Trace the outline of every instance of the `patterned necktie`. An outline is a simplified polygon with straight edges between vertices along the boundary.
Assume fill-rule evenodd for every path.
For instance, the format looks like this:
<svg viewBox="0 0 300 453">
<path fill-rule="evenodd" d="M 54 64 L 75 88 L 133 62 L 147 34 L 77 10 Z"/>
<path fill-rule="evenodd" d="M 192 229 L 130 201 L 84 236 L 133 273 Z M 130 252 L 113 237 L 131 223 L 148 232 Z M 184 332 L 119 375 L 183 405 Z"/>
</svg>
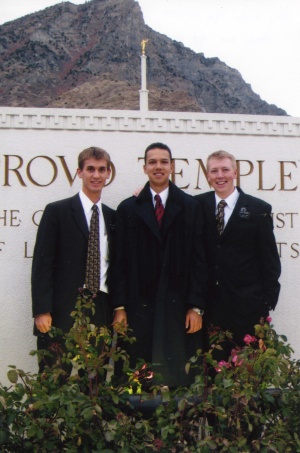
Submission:
<svg viewBox="0 0 300 453">
<path fill-rule="evenodd" d="M 221 200 L 218 204 L 218 208 L 216 216 L 217 226 L 218 234 L 221 235 L 224 229 L 224 209 L 227 204 L 225 200 Z"/>
<path fill-rule="evenodd" d="M 156 194 L 154 197 L 155 201 L 156 201 L 155 206 L 155 214 L 159 227 L 161 227 L 162 218 L 164 213 L 164 207 L 162 203 L 160 195 Z"/>
<path fill-rule="evenodd" d="M 96 294 L 100 287 L 100 254 L 99 231 L 99 214 L 97 206 L 93 204 L 92 209 L 93 211 L 90 223 L 90 229 L 88 243 L 88 248 L 86 269 L 86 273 L 85 286 L 94 294 Z"/>
</svg>

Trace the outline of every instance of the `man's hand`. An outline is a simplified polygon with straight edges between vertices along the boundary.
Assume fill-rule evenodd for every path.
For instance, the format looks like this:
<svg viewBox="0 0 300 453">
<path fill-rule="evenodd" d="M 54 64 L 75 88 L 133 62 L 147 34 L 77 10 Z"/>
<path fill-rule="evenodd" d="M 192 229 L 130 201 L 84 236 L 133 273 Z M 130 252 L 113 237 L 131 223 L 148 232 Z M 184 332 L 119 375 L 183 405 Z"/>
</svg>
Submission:
<svg viewBox="0 0 300 453">
<path fill-rule="evenodd" d="M 141 186 L 137 188 L 136 188 L 133 193 L 133 196 L 138 197 L 140 193 L 144 187 L 145 186 Z"/>
<path fill-rule="evenodd" d="M 127 315 L 125 310 L 124 309 L 114 310 L 113 326 L 115 331 L 120 331 L 118 330 L 125 331 L 126 331 L 127 325 L 128 327 L 127 320 Z"/>
<path fill-rule="evenodd" d="M 42 333 L 46 333 L 50 330 L 52 323 L 52 317 L 50 313 L 44 313 L 46 314 L 41 314 L 35 317 L 35 324 L 38 330 Z"/>
<path fill-rule="evenodd" d="M 202 316 L 200 315 L 192 309 L 189 309 L 186 315 L 186 322 L 185 326 L 189 334 L 194 333 L 202 329 Z"/>
</svg>

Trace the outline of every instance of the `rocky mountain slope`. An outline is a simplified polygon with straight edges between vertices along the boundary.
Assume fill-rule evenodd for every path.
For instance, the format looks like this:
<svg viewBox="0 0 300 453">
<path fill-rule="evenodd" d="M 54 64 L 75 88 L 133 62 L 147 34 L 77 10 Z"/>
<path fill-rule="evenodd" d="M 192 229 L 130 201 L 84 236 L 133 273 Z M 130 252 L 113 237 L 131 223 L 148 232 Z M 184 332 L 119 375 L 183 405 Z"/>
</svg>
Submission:
<svg viewBox="0 0 300 453">
<path fill-rule="evenodd" d="M 139 109 L 141 39 L 149 39 L 146 49 L 147 59 L 147 74 L 149 94 L 149 109 L 154 110 L 189 111 L 254 114 L 286 115 L 285 111 L 262 100 L 242 78 L 238 71 L 229 67 L 217 58 L 208 58 L 153 30 L 145 24 L 140 6 L 136 0 L 90 0 L 78 6 L 66 1 L 0 26 L 0 106 L 89 108 Z"/>
</svg>

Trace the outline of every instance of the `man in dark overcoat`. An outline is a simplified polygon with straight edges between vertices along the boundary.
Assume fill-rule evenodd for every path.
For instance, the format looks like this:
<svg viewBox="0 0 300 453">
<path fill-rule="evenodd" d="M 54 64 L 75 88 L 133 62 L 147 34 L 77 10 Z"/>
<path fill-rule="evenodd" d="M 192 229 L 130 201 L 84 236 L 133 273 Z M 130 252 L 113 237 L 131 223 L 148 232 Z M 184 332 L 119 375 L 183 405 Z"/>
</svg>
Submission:
<svg viewBox="0 0 300 453">
<path fill-rule="evenodd" d="M 64 332 L 68 332 L 74 323 L 70 315 L 75 308 L 79 288 L 83 287 L 85 282 L 89 231 L 93 205 L 97 205 L 100 226 L 99 230 L 100 250 L 101 259 L 99 268 L 100 276 L 100 285 L 94 300 L 96 311 L 92 321 L 98 325 L 110 325 L 112 321 L 112 314 L 111 305 L 108 299 L 109 279 L 109 250 L 111 246 L 112 234 L 115 227 L 115 211 L 100 202 L 102 190 L 111 173 L 111 163 L 109 154 L 100 148 L 92 147 L 86 149 L 79 154 L 78 161 L 78 175 L 82 180 L 82 190 L 73 197 L 48 204 L 45 209 L 38 229 L 32 264 L 32 306 L 35 325 L 34 332 L 37 337 L 37 346 L 39 350 L 50 349 L 53 341 L 48 334 L 51 326 L 59 327 Z M 40 364 L 40 372 L 45 367 L 43 360 Z M 47 356 L 47 364 L 51 364 Z"/>
<path fill-rule="evenodd" d="M 239 187 L 235 187 L 234 182 L 237 175 L 237 169 L 235 157 L 224 151 L 217 151 L 209 156 L 207 162 L 207 180 L 215 190 L 194 197 L 202 205 L 204 217 L 206 254 L 209 267 L 209 297 L 208 308 L 205 315 L 207 323 L 232 332 L 234 341 L 240 346 L 245 346 L 243 339 L 246 334 L 254 335 L 254 325 L 259 323 L 261 317 L 267 318 L 270 310 L 274 310 L 278 300 L 280 289 L 279 278 L 281 270 L 280 261 L 273 231 L 273 223 L 271 215 L 271 206 L 264 201 L 244 193 Z M 224 222 L 222 231 L 218 231 L 218 226 L 216 218 L 218 211 L 218 205 L 223 199 L 226 203 L 224 210 Z M 228 358 L 233 344 L 228 343 L 223 345 L 224 350 L 217 356 L 224 359 Z"/>
<path fill-rule="evenodd" d="M 161 143 L 154 143 L 146 149 L 144 171 L 150 180 L 137 197 L 132 197 L 122 202 L 117 209 L 116 254 L 116 264 L 113 274 L 112 297 L 114 309 L 114 324 L 123 323 L 127 324 L 136 340 L 132 345 L 127 345 L 131 360 L 131 365 L 135 367 L 138 357 L 153 365 L 152 370 L 161 374 L 163 378 L 162 383 L 171 387 L 190 384 L 192 377 L 185 372 L 186 361 L 202 346 L 202 321 L 206 300 L 207 275 L 202 236 L 203 222 L 200 205 L 193 198 L 186 194 L 169 181 L 173 168 L 171 152 L 168 146 Z M 159 202 L 163 205 L 161 213 L 156 216 Z M 155 200 L 159 194 L 162 202 Z"/>
</svg>

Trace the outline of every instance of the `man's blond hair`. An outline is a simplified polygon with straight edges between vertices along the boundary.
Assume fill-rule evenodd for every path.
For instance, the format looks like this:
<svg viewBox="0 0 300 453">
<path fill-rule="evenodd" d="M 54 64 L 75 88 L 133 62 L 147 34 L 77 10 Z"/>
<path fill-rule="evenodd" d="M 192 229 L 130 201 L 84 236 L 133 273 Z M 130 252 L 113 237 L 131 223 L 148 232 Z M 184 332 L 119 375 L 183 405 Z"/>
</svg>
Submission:
<svg viewBox="0 0 300 453">
<path fill-rule="evenodd" d="M 206 165 L 207 171 L 208 169 L 209 161 L 212 159 L 216 159 L 220 160 L 226 158 L 230 159 L 230 160 L 232 163 L 234 169 L 236 170 L 237 166 L 237 163 L 235 157 L 231 154 L 226 151 L 222 150 L 218 150 L 220 151 L 216 151 L 209 155 L 207 159 Z"/>
</svg>

